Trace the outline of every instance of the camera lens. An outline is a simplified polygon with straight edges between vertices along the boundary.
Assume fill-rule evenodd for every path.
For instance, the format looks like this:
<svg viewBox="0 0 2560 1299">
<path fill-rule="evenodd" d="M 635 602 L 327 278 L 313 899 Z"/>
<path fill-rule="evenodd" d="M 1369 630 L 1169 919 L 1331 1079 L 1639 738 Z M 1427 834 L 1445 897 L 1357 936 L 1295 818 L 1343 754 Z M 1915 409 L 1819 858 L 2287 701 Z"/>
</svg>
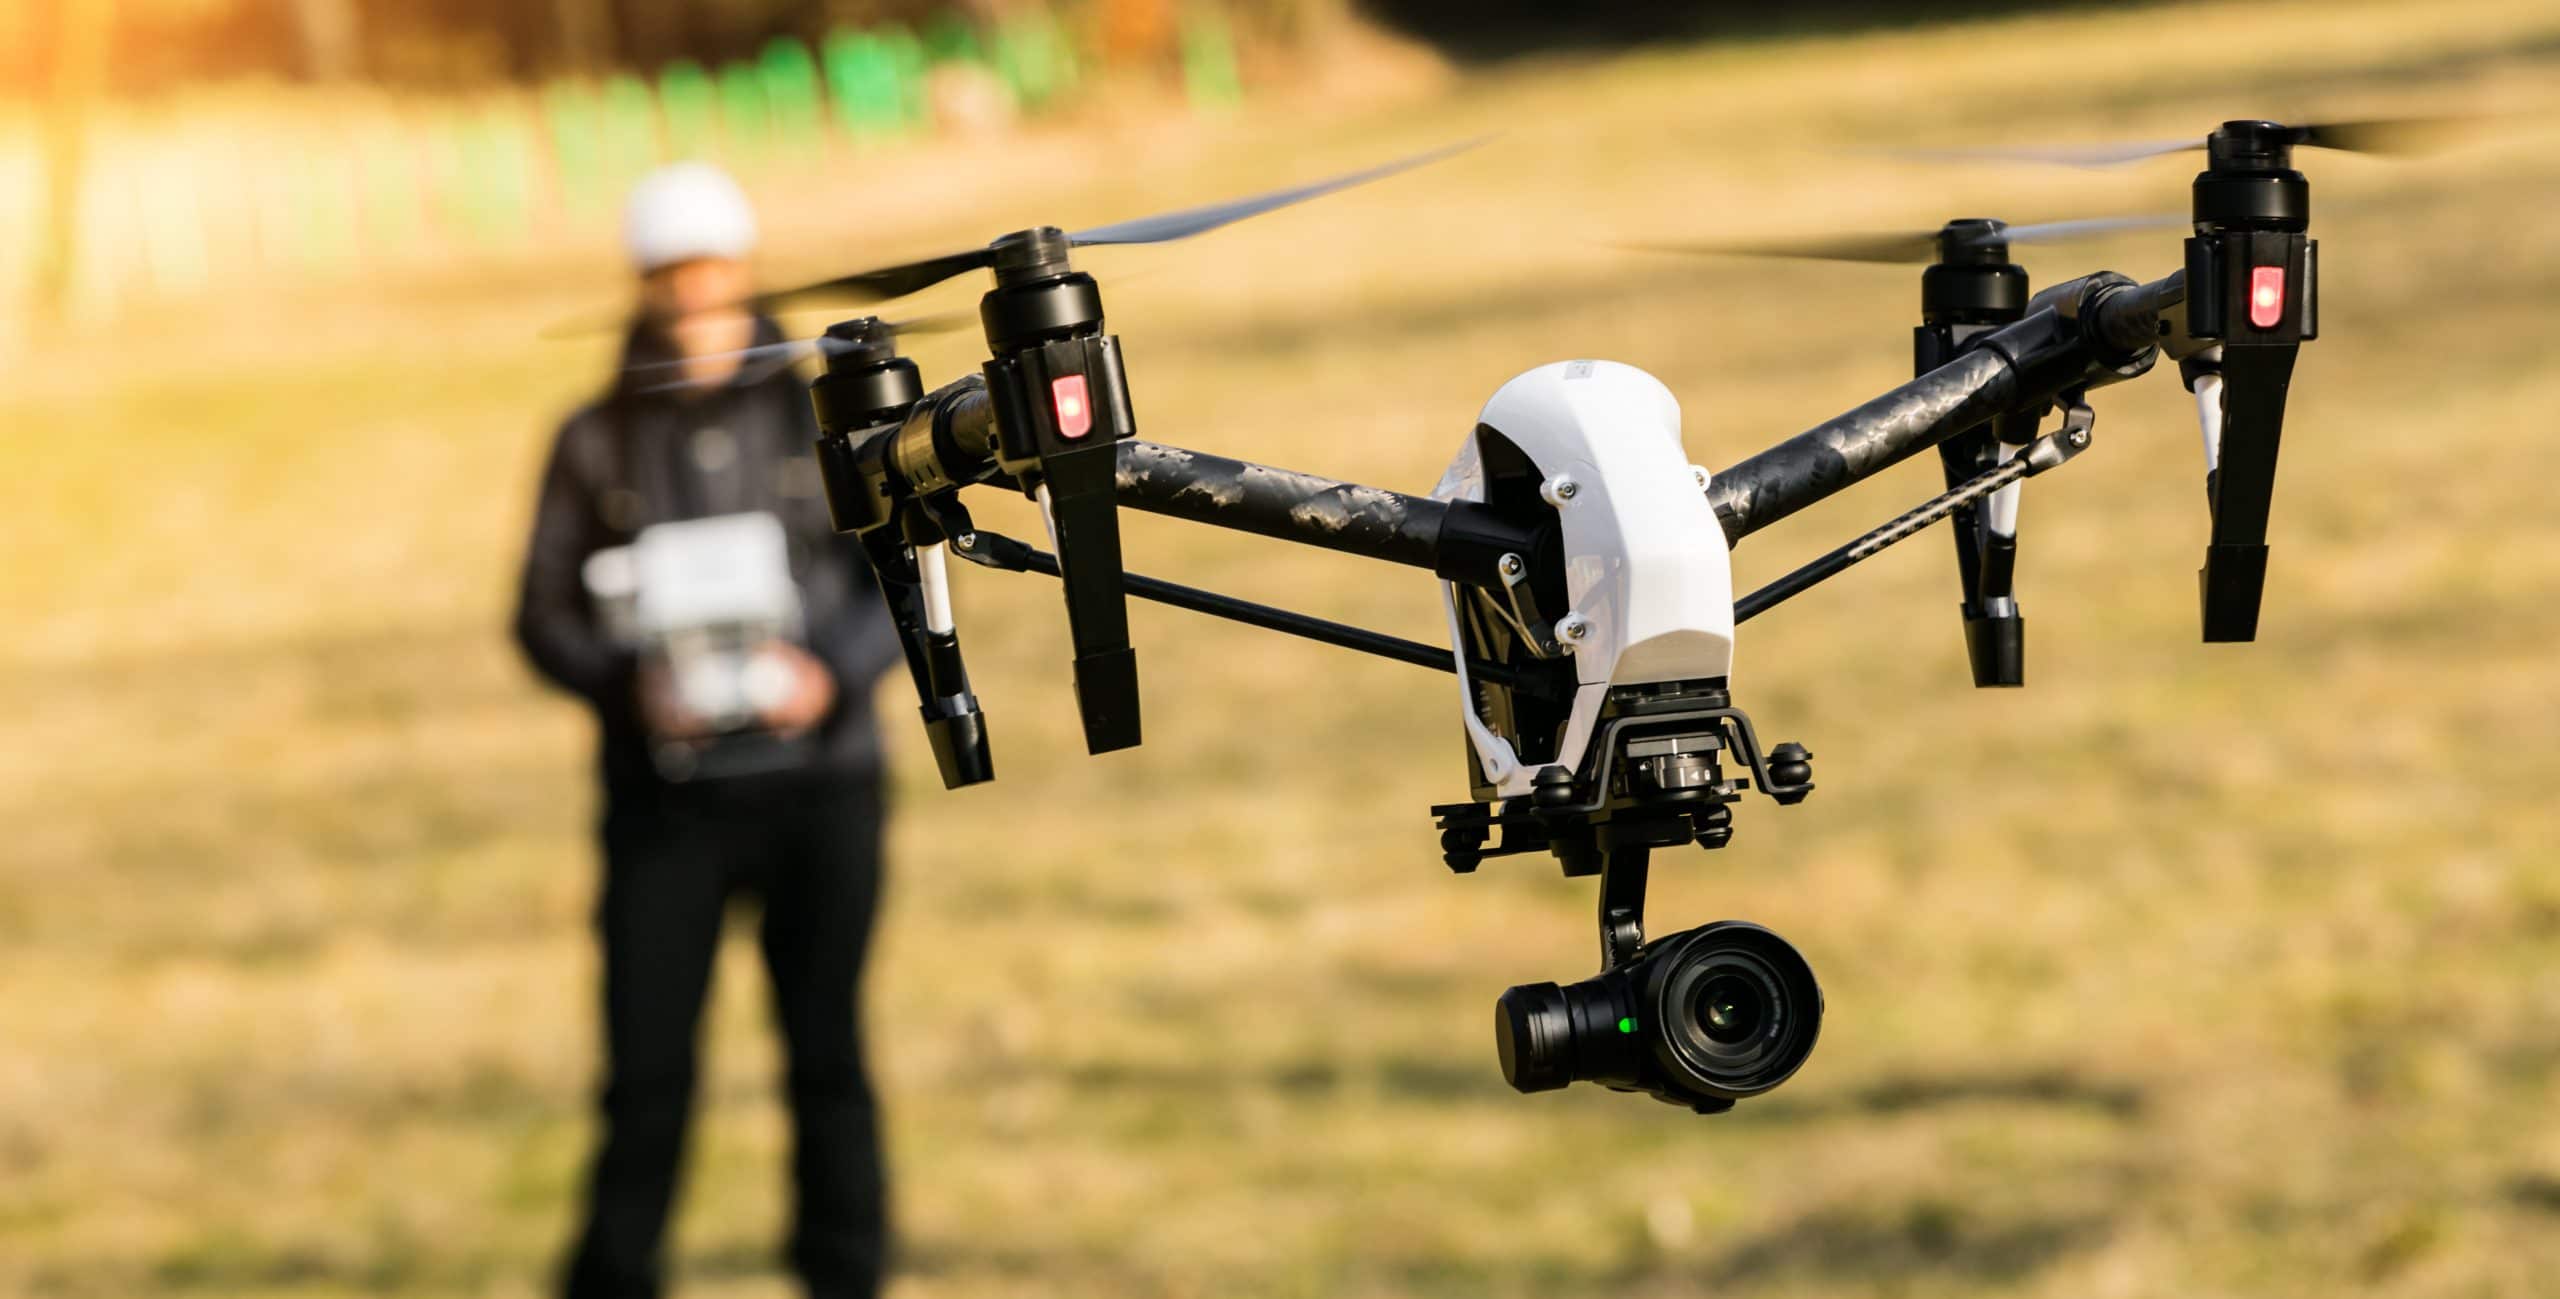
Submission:
<svg viewBox="0 0 2560 1299">
<path fill-rule="evenodd" d="M 1572 1081 L 1571 1023 L 1564 993 L 1554 982 L 1519 986 L 1507 990 L 1497 1001 L 1496 1032 L 1498 1058 L 1506 1083 L 1524 1093 L 1562 1088 Z"/>
<path fill-rule="evenodd" d="M 1512 987 L 1497 1000 L 1496 1044 L 1505 1081 L 1521 1092 L 1551 1091 L 1579 1081 L 1645 1093 L 1710 1113 L 1778 1086 L 1800 1067 L 1813 1048 L 1822 1010 L 1821 994 L 1808 965 L 1790 945 L 1763 927 L 1740 922 L 1724 922 L 1666 936 L 1646 945 L 1633 960 L 1573 984 L 1537 983 Z"/>
<path fill-rule="evenodd" d="M 1655 1055 L 1665 1069 L 1689 1087 L 1709 1096 L 1736 1100 L 1770 1090 L 1793 1074 L 1810 1054 L 1818 1031 L 1823 1001 L 1809 966 L 1790 944 L 1764 928 L 1740 922 L 1723 922 L 1671 937 L 1646 955 L 1645 999 L 1662 1027 Z"/>
<path fill-rule="evenodd" d="M 1766 998 L 1746 980 L 1730 975 L 1719 975 L 1707 981 L 1700 991 L 1693 1012 L 1699 1025 L 1710 1039 L 1720 1044 L 1737 1044 L 1752 1037 L 1767 1016 L 1769 1008 Z"/>
</svg>

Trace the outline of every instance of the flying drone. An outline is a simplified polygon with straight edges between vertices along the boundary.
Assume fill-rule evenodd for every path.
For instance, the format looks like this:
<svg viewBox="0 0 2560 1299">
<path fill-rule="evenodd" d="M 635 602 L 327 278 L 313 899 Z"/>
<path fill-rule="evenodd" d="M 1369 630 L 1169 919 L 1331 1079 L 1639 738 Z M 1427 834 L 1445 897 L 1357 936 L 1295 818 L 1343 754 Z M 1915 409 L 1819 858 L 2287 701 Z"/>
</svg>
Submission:
<svg viewBox="0 0 2560 1299">
<path fill-rule="evenodd" d="M 2025 634 L 2014 585 L 2020 483 L 2068 462 L 2091 443 L 2095 391 L 2146 374 L 2165 355 L 2194 394 L 2205 445 L 2211 536 L 2198 577 L 2202 634 L 2211 643 L 2254 639 L 2267 568 L 2267 524 L 2288 385 L 2300 344 L 2317 336 L 2317 250 L 2294 148 L 2367 143 L 2378 124 L 2295 126 L 2240 119 L 2205 136 L 2181 267 L 2149 283 L 2101 270 L 2032 291 L 2010 244 L 2090 229 L 1966 220 L 1903 236 L 1705 250 L 1924 261 L 1912 380 L 1741 461 L 1710 471 L 1683 450 L 1679 404 L 1659 380 L 1615 361 L 1569 360 L 1528 369 L 1492 395 L 1433 490 L 1417 496 L 1139 439 L 1128 364 L 1077 248 L 1175 240 L 1429 161 L 1433 154 L 1290 190 L 1072 233 L 1045 225 L 1005 234 L 984 246 L 759 296 L 766 309 L 814 296 L 886 301 L 975 270 L 992 273 L 977 313 L 990 354 L 981 371 L 929 391 L 895 344 L 902 327 L 870 318 L 836 325 L 815 345 L 825 369 L 811 384 L 825 488 L 838 530 L 857 535 L 878 573 L 946 787 L 992 780 L 992 748 L 951 610 L 947 558 L 1059 579 L 1086 748 L 1098 754 L 1141 742 L 1140 689 L 1124 603 L 1131 595 L 1453 673 L 1471 766 L 1470 799 L 1432 808 L 1446 865 L 1467 874 L 1489 857 L 1547 853 L 1571 876 L 1597 876 L 1601 972 L 1583 981 L 1514 986 L 1498 998 L 1496 1040 L 1505 1080 L 1524 1093 L 1589 1081 L 1714 1113 L 1780 1085 L 1810 1055 L 1823 998 L 1808 962 L 1772 931 L 1731 920 L 1648 939 L 1643 917 L 1648 865 L 1656 850 L 1728 843 L 1736 805 L 1752 790 L 1791 806 L 1814 792 L 1810 753 L 1797 742 L 1765 746 L 1735 697 L 1735 626 L 1942 519 L 1953 519 L 1962 619 L 1976 685 L 2022 685 Z M 1123 507 L 1427 570 L 1437 577 L 1451 647 L 1444 649 L 1126 572 L 1117 515 Z M 1735 596 L 1729 550 L 1758 530 L 1931 447 L 1940 453 L 1946 491 L 1758 590 Z M 1024 492 L 1041 507 L 1049 550 L 976 527 L 962 498 L 988 484 Z M 2136 146 L 2084 157 L 2111 162 L 2172 146 Z"/>
</svg>

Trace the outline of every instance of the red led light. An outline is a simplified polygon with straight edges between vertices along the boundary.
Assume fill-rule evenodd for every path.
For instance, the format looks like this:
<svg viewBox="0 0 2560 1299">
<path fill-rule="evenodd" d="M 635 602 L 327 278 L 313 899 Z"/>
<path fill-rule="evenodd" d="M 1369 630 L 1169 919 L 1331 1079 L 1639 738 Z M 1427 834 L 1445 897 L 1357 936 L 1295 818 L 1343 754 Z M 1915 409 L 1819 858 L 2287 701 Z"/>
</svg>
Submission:
<svg viewBox="0 0 2560 1299">
<path fill-rule="evenodd" d="M 1086 376 L 1075 374 L 1053 379 L 1052 390 L 1056 429 L 1061 437 L 1069 439 L 1082 438 L 1092 429 L 1092 418 Z"/>
<path fill-rule="evenodd" d="M 2282 267 L 2267 266 L 2253 268 L 2250 281 L 2249 318 L 2252 325 L 2262 330 L 2275 328 L 2281 321 L 2284 307 L 2285 273 Z"/>
</svg>

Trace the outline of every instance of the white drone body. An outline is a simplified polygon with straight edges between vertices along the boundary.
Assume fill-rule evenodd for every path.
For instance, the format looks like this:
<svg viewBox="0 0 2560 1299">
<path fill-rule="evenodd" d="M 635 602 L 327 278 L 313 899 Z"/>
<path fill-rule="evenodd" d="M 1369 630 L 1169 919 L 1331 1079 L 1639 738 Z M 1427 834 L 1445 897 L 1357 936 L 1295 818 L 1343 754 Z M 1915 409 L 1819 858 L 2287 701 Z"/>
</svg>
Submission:
<svg viewBox="0 0 2560 1299">
<path fill-rule="evenodd" d="M 1560 517 L 1567 609 L 1541 611 L 1516 599 L 1501 615 L 1528 640 L 1572 656 L 1576 689 L 1554 762 L 1579 771 L 1610 691 L 1619 687 L 1728 678 L 1732 665 L 1734 610 L 1729 546 L 1704 490 L 1709 476 L 1683 449 L 1679 403 L 1662 383 L 1640 369 L 1614 362 L 1577 360 L 1540 366 L 1511 380 L 1484 406 L 1479 425 L 1430 495 L 1439 499 L 1485 502 L 1490 488 L 1486 457 L 1516 452 L 1535 468 L 1538 495 Z M 1528 795 L 1538 765 L 1523 762 L 1513 744 L 1480 714 L 1461 628 L 1460 599 L 1485 599 L 1443 582 L 1453 647 L 1457 651 L 1464 728 L 1487 785 L 1500 798 Z"/>
</svg>

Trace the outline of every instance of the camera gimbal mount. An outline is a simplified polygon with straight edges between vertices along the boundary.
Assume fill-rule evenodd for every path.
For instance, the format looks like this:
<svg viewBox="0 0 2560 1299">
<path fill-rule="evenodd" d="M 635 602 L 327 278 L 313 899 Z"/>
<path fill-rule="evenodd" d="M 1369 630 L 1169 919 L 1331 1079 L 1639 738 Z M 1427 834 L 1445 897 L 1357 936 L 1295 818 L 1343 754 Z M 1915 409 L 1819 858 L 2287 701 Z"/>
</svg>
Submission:
<svg viewBox="0 0 2560 1299">
<path fill-rule="evenodd" d="M 2206 640 L 2254 636 L 2278 430 L 2294 352 L 2316 332 L 2306 186 L 2289 153 L 2310 129 L 2232 121 L 2210 136 L 2183 268 L 2149 284 L 2101 271 L 2029 293 L 1997 221 L 1953 222 L 1933 238 L 1912 380 L 1784 442 L 1710 474 L 1681 450 L 1677 404 L 1651 376 L 1614 362 L 1565 361 L 1526 372 L 1494 396 L 1437 490 L 1418 496 L 1139 440 L 1126 365 L 1094 279 L 1071 264 L 1076 246 L 1175 239 L 1414 163 L 1225 205 L 1078 233 L 1036 226 L 972 250 L 796 289 L 890 298 L 977 268 L 993 273 L 979 313 L 990 356 L 981 371 L 928 392 L 878 321 L 839 324 L 813 391 L 825 488 L 839 529 L 859 535 L 880 576 L 946 786 L 993 779 L 992 752 L 950 611 L 945 556 L 1058 577 L 1066 600 L 1078 707 L 1091 753 L 1138 744 L 1141 710 L 1124 602 L 1133 595 L 1454 673 L 1459 679 L 1474 798 L 1434 808 L 1446 864 L 1464 874 L 1490 856 L 1548 852 L 1568 875 L 1598 875 L 1601 973 L 1571 986 L 1528 984 L 1503 994 L 1496 1025 L 1506 1078 L 1524 1092 L 1588 1079 L 1712 1112 L 1778 1085 L 1804 1061 L 1820 1024 L 1821 993 L 1801 955 L 1769 931 L 1732 921 L 1647 940 L 1642 905 L 1653 851 L 1730 841 L 1733 807 L 1752 786 L 1789 806 L 1812 792 L 1811 754 L 1792 742 L 1764 749 L 1730 692 L 1733 627 L 1942 518 L 1955 517 L 1968 653 L 1978 685 L 2020 684 L 2024 638 L 2013 587 L 2017 486 L 2090 445 L 2093 390 L 2145 374 L 2165 352 L 2196 391 L 2208 446 L 2213 539 L 2200 580 Z M 1115 512 L 1124 507 L 1428 570 L 1440 580 L 1452 635 L 1447 650 L 1126 572 Z M 1751 534 L 1929 447 L 1939 447 L 1947 491 L 1757 591 L 1734 598 L 1728 548 Z M 1041 504 L 1052 551 L 976 528 L 960 498 L 986 483 L 1022 491 Z"/>
</svg>

